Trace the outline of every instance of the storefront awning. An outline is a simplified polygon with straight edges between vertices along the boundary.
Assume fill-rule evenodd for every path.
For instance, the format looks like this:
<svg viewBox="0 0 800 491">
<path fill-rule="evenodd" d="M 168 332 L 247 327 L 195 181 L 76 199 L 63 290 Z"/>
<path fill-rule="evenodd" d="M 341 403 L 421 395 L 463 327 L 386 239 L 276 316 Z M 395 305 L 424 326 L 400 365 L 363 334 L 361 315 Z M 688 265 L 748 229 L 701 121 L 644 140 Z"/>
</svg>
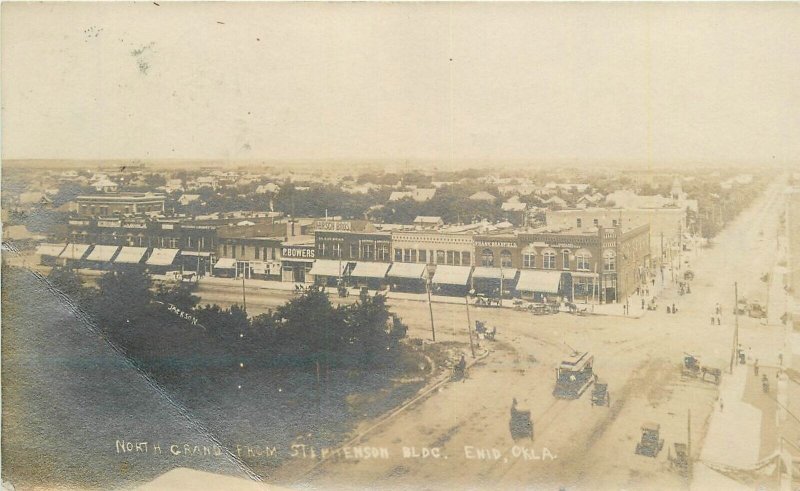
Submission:
<svg viewBox="0 0 800 491">
<path fill-rule="evenodd" d="M 236 269 L 237 262 L 235 258 L 220 258 L 213 267 L 216 269 Z"/>
<path fill-rule="evenodd" d="M 317 276 L 324 276 L 339 277 L 343 275 L 346 271 L 348 263 L 345 261 L 331 260 L 317 259 L 308 273 L 309 274 Z"/>
<path fill-rule="evenodd" d="M 36 251 L 37 255 L 57 257 L 61 254 L 66 246 L 66 244 L 52 244 L 44 243 L 38 245 Z"/>
<path fill-rule="evenodd" d="M 354 268 L 350 274 L 350 276 L 356 277 L 377 278 L 381 279 L 385 278 L 390 265 L 389 263 L 369 262 L 357 262 Z"/>
<path fill-rule="evenodd" d="M 76 260 L 81 259 L 90 247 L 88 244 L 67 244 L 67 245 L 59 257 L 63 259 Z"/>
<path fill-rule="evenodd" d="M 210 257 L 212 253 L 211 252 L 195 251 L 182 250 L 181 252 L 181 256 L 189 256 L 206 257 Z"/>
<path fill-rule="evenodd" d="M 179 251 L 178 249 L 165 249 L 155 248 L 150 256 L 146 262 L 147 265 L 156 266 L 166 266 L 172 264 Z"/>
<path fill-rule="evenodd" d="M 488 279 L 494 279 L 498 280 L 502 278 L 505 280 L 513 280 L 516 276 L 518 270 L 513 268 L 506 268 L 482 267 L 475 267 L 475 268 L 472 274 L 473 278 Z"/>
<path fill-rule="evenodd" d="M 543 271 L 523 270 L 520 274 L 520 276 L 516 286 L 516 290 L 530 292 L 553 293 L 558 293 L 562 273 L 559 271 Z"/>
<path fill-rule="evenodd" d="M 86 259 L 90 261 L 106 262 L 110 262 L 116 253 L 120 248 L 119 246 L 95 245 L 91 252 L 89 254 Z"/>
<path fill-rule="evenodd" d="M 416 279 L 422 279 L 422 278 L 426 271 L 427 265 L 424 263 L 393 263 L 388 273 L 388 277 Z"/>
<path fill-rule="evenodd" d="M 122 247 L 122 248 L 114 260 L 114 263 L 129 264 L 136 264 L 140 263 L 143 257 L 147 250 L 147 248 L 143 247 Z"/>
<path fill-rule="evenodd" d="M 433 283 L 440 284 L 457 285 L 462 286 L 467 285 L 472 267 L 468 266 L 437 265 L 432 281 Z"/>
</svg>

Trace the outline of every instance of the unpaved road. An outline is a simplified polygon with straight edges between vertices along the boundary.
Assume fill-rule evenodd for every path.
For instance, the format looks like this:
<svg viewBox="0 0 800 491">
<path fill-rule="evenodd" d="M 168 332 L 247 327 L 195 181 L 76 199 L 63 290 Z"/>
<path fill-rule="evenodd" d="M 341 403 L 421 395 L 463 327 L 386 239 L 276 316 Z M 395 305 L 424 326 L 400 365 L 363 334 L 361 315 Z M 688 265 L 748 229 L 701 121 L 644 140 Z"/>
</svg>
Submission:
<svg viewBox="0 0 800 491">
<path fill-rule="evenodd" d="M 585 489 L 684 489 L 687 483 L 669 468 L 666 449 L 675 442 L 687 442 L 687 413 L 691 410 L 693 456 L 699 455 L 709 415 L 715 407 L 717 392 L 715 384 L 681 378 L 679 367 L 684 351 L 698 355 L 704 363 L 726 370 L 730 359 L 733 327 L 733 283 L 738 280 L 740 291 L 767 290 L 759 275 L 770 270 L 772 255 L 763 252 L 774 245 L 781 203 L 778 183 L 715 240 L 714 248 L 683 253 L 696 275 L 690 295 L 678 296 L 670 286 L 659 297 L 660 311 L 647 313 L 640 319 L 613 317 L 576 317 L 565 314 L 535 317 L 514 310 L 471 310 L 471 317 L 499 327 L 498 341 L 485 343 L 493 352 L 471 369 L 467 381 L 447 384 L 440 390 L 369 433 L 357 444 L 387 449 L 388 459 L 328 459 L 308 474 L 309 464 L 302 460 L 275 475 L 277 482 L 310 485 L 315 488 L 497 489 L 527 487 Z M 595 371 L 610 383 L 611 407 L 591 407 L 588 393 L 573 402 L 553 399 L 554 367 L 568 351 L 564 343 L 595 354 Z M 466 312 L 463 306 L 434 304 L 438 340 L 466 341 Z M 533 441 L 512 442 L 508 427 L 511 398 L 517 398 L 520 408 L 531 409 L 536 433 Z M 651 420 L 660 423 L 665 446 L 656 459 L 634 455 L 642 422 Z M 411 335 L 429 338 L 428 311 L 424 303 L 395 301 L 391 306 L 412 326 Z M 740 318 L 741 339 L 755 342 L 776 329 L 760 325 L 755 319 Z M 711 326 L 709 318 L 718 301 L 723 308 L 722 326 Z M 664 305 L 675 303 L 678 314 L 665 314 Z M 424 449 L 440 455 L 423 457 Z M 664 282 L 670 283 L 671 273 L 667 269 Z"/>
</svg>

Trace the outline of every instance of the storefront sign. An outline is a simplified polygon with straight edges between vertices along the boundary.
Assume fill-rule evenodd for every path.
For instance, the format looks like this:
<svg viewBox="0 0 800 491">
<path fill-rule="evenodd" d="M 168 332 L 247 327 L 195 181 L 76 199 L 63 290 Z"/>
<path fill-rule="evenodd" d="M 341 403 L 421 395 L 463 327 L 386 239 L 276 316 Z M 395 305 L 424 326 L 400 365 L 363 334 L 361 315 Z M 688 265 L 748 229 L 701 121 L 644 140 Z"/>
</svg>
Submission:
<svg viewBox="0 0 800 491">
<path fill-rule="evenodd" d="M 495 247 L 512 248 L 516 248 L 517 244 L 514 242 L 490 241 L 476 240 L 475 242 L 476 246 L 481 247 Z"/>
<path fill-rule="evenodd" d="M 304 247 L 294 246 L 287 246 L 282 248 L 281 252 L 283 259 L 292 258 L 300 258 L 315 259 L 315 250 L 313 246 Z"/>
<path fill-rule="evenodd" d="M 315 230 L 340 231 L 346 231 L 348 232 L 352 230 L 351 222 L 334 220 L 321 220 L 315 222 Z"/>
<path fill-rule="evenodd" d="M 116 220 L 98 220 L 97 225 L 99 227 L 111 228 L 115 228 L 120 227 L 120 221 Z"/>
</svg>

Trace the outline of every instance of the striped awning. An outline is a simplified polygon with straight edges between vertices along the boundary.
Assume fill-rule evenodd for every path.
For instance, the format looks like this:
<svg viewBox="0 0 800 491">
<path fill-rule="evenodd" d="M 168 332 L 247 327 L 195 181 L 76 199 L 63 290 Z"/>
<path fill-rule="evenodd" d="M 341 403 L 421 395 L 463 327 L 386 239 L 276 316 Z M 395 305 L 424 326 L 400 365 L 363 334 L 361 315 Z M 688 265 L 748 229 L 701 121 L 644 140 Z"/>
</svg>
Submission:
<svg viewBox="0 0 800 491">
<path fill-rule="evenodd" d="M 513 268 L 478 267 L 475 268 L 472 274 L 473 278 L 488 279 L 494 279 L 498 280 L 502 278 L 506 280 L 514 279 L 518 271 L 517 269 Z"/>
<path fill-rule="evenodd" d="M 74 260 L 78 260 L 82 258 L 90 247 L 90 245 L 86 244 L 67 244 L 67 245 L 59 257 L 63 259 Z"/>
<path fill-rule="evenodd" d="M 309 274 L 317 276 L 325 276 L 338 277 L 344 275 L 346 272 L 348 263 L 346 261 L 318 259 L 315 260 L 311 269 L 308 273 Z"/>
<path fill-rule="evenodd" d="M 113 262 L 123 264 L 136 264 L 140 263 L 143 257 L 147 250 L 147 248 L 143 247 L 123 247 L 117 255 Z"/>
<path fill-rule="evenodd" d="M 220 258 L 213 267 L 216 269 L 236 269 L 237 264 L 237 260 L 234 258 Z"/>
<path fill-rule="evenodd" d="M 521 291 L 547 293 L 558 293 L 561 279 L 561 271 L 556 271 L 524 270 L 520 273 L 520 276 L 516 286 L 516 290 Z"/>
<path fill-rule="evenodd" d="M 390 265 L 389 263 L 369 262 L 357 262 L 354 268 L 350 274 L 350 276 L 356 277 L 377 278 L 385 278 Z"/>
<path fill-rule="evenodd" d="M 391 268 L 387 275 L 390 277 L 416 279 L 422 279 L 426 272 L 427 265 L 424 263 L 392 263 Z"/>
<path fill-rule="evenodd" d="M 90 261 L 106 262 L 110 262 L 114 256 L 120 248 L 119 246 L 95 245 L 91 252 L 89 254 L 86 259 Z"/>
<path fill-rule="evenodd" d="M 432 281 L 434 284 L 441 284 L 465 286 L 468 283 L 472 267 L 468 266 L 437 265 Z"/>
<path fill-rule="evenodd" d="M 66 244 L 54 244 L 44 243 L 38 245 L 36 251 L 37 255 L 57 257 L 61 254 L 66 246 Z"/>
<path fill-rule="evenodd" d="M 165 249 L 155 248 L 150 256 L 146 262 L 147 265 L 156 266 L 164 266 L 171 265 L 175 259 L 179 251 L 178 249 Z"/>
</svg>

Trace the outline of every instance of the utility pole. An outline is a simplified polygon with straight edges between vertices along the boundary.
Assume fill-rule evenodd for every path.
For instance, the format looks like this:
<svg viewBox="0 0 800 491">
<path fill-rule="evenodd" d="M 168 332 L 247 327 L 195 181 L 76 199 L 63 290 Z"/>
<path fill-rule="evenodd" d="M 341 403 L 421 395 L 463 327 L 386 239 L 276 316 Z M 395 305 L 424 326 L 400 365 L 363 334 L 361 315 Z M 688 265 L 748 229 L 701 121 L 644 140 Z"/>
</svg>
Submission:
<svg viewBox="0 0 800 491">
<path fill-rule="evenodd" d="M 732 373 L 738 345 L 738 306 L 738 284 L 736 281 L 734 285 L 735 289 L 735 301 L 734 305 L 735 321 L 735 326 L 734 331 L 732 351 L 730 365 L 730 373 Z"/>
<path fill-rule="evenodd" d="M 243 309 L 246 315 L 246 302 L 245 283 L 245 279 L 244 270 L 243 268 L 242 275 L 242 287 L 243 305 Z"/>
<path fill-rule="evenodd" d="M 687 463 L 688 479 L 691 480 L 692 473 L 693 469 L 692 450 L 691 439 L 691 409 L 688 409 L 687 422 Z"/>
<path fill-rule="evenodd" d="M 433 314 L 431 299 L 431 282 L 432 281 L 428 280 L 427 285 L 427 292 L 429 309 L 431 325 L 432 335 L 432 339 L 434 342 L 436 341 L 435 336 L 435 330 Z"/>
<path fill-rule="evenodd" d="M 467 316 L 468 324 L 468 329 L 470 345 L 471 350 L 472 358 L 475 358 L 475 353 L 472 334 L 470 314 L 469 311 L 469 297 L 465 295 L 465 304 Z"/>
</svg>

